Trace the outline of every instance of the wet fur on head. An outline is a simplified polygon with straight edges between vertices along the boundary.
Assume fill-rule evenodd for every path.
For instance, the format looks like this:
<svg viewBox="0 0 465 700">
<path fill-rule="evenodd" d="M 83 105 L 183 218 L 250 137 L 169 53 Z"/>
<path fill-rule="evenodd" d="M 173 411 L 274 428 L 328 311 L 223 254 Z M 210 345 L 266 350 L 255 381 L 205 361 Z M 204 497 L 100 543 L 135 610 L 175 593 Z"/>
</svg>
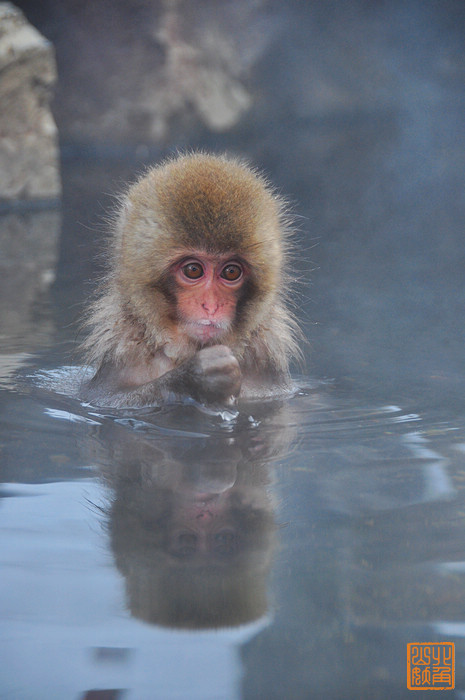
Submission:
<svg viewBox="0 0 465 700">
<path fill-rule="evenodd" d="M 287 280 L 285 271 L 290 230 L 289 219 L 284 202 L 274 191 L 265 178 L 239 159 L 198 153 L 193 153 L 172 158 L 149 170 L 132 186 L 121 200 L 111 242 L 111 268 L 101 287 L 98 299 L 92 308 L 87 321 L 91 331 L 84 345 L 90 363 L 100 364 L 104 359 L 115 361 L 127 357 L 129 347 L 135 355 L 150 355 L 161 349 L 177 363 L 196 350 L 195 341 L 179 338 L 172 312 L 173 301 L 166 270 L 187 251 L 230 254 L 243 260 L 250 271 L 243 296 L 239 299 L 237 325 L 224 341 L 241 358 L 259 366 L 261 356 L 269 358 L 279 371 L 287 371 L 287 356 L 298 354 L 295 338 L 297 327 L 285 304 Z"/>
</svg>

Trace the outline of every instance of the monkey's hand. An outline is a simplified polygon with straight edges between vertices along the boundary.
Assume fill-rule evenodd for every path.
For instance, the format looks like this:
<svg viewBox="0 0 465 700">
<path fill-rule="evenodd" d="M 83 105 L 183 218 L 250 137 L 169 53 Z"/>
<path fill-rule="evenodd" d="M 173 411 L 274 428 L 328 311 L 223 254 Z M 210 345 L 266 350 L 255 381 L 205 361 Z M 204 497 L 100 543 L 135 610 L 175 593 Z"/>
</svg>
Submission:
<svg viewBox="0 0 465 700">
<path fill-rule="evenodd" d="M 104 365 L 90 382 L 82 388 L 81 395 L 83 399 L 97 405 L 106 405 L 115 407 L 152 405 L 178 397 L 189 396 L 202 403 L 231 404 L 239 394 L 242 382 L 242 374 L 237 360 L 230 349 L 222 344 L 206 348 L 203 348 L 187 361 L 153 381 L 131 388 L 126 388 L 119 384 L 119 375 L 112 365 Z"/>
<path fill-rule="evenodd" d="M 229 403 L 237 397 L 240 391 L 242 382 L 242 374 L 237 359 L 229 348 L 222 344 L 200 349 L 190 360 L 183 365 L 184 382 L 189 385 L 190 393 L 196 400 L 209 403 Z"/>
</svg>

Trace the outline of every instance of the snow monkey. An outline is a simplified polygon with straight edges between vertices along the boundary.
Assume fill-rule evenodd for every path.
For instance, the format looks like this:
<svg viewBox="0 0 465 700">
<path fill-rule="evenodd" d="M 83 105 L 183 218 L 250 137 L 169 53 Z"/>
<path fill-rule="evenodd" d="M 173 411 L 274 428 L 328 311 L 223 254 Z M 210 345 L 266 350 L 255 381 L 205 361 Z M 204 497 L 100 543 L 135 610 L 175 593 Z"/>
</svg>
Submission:
<svg viewBox="0 0 465 700">
<path fill-rule="evenodd" d="M 188 397 L 203 403 L 229 405 L 239 398 L 258 398 L 286 394 L 290 389 L 289 360 L 298 353 L 299 331 L 286 303 L 288 277 L 286 271 L 290 225 L 285 205 L 263 176 L 238 159 L 201 153 L 193 153 L 172 158 L 149 170 L 122 197 L 109 243 L 109 268 L 87 318 L 90 331 L 84 346 L 89 364 L 95 367 L 95 375 L 82 387 L 81 398 L 96 405 L 117 407 L 155 405 Z"/>
</svg>

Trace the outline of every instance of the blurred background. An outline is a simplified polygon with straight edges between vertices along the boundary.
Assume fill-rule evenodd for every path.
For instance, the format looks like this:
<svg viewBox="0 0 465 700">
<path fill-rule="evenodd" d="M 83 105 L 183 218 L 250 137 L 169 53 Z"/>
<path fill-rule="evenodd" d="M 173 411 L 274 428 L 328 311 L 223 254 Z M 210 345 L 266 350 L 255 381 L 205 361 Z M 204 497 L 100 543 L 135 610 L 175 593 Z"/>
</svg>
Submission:
<svg viewBox="0 0 465 700">
<path fill-rule="evenodd" d="M 94 262 L 105 230 L 103 219 L 112 205 L 112 196 L 147 165 L 179 149 L 202 148 L 245 156 L 262 169 L 291 201 L 297 218 L 296 302 L 310 342 L 305 373 L 336 379 L 340 385 L 386 397 L 420 392 L 432 400 L 461 400 L 464 387 L 464 334 L 465 110 L 465 7 L 462 0 L 354 0 L 349 3 L 327 0 L 279 2 L 275 0 L 41 0 L 22 0 L 16 3 L 33 25 L 54 45 L 58 75 L 51 107 L 59 135 L 64 216 L 54 303 L 64 324 L 73 321 L 89 291 L 84 280 L 95 279 L 99 264 Z"/>
</svg>

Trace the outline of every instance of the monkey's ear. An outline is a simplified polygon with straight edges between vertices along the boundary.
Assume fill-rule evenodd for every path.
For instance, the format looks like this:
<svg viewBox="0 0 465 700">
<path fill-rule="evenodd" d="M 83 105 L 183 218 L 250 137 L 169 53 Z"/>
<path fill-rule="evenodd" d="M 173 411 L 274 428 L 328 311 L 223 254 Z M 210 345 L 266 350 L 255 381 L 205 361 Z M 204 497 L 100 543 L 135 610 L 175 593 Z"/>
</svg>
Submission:
<svg viewBox="0 0 465 700">
<path fill-rule="evenodd" d="M 120 231 L 124 228 L 130 216 L 134 206 L 129 197 L 125 196 L 120 199 L 118 212 L 117 213 L 117 225 Z"/>
<path fill-rule="evenodd" d="M 133 208 L 133 205 L 131 201 L 128 197 L 125 197 L 122 201 L 121 213 L 125 218 L 129 215 Z"/>
</svg>

